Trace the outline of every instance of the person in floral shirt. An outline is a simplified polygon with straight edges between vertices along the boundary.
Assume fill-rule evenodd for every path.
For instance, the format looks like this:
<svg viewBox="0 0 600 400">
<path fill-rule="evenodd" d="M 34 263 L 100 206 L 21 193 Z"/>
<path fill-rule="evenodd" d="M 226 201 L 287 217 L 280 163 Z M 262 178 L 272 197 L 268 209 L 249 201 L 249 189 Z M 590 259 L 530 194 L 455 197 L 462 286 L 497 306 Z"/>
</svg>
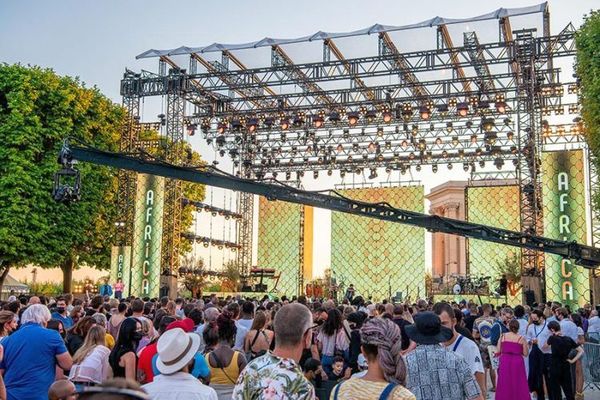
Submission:
<svg viewBox="0 0 600 400">
<path fill-rule="evenodd" d="M 233 392 L 233 399 L 238 400 L 315 400 L 314 388 L 304 376 L 298 363 L 304 349 L 310 346 L 312 339 L 312 314 L 306 306 L 298 303 L 293 303 L 284 306 L 277 312 L 274 322 L 274 326 L 276 347 L 273 351 L 255 359 L 249 363 L 239 377 Z"/>
</svg>

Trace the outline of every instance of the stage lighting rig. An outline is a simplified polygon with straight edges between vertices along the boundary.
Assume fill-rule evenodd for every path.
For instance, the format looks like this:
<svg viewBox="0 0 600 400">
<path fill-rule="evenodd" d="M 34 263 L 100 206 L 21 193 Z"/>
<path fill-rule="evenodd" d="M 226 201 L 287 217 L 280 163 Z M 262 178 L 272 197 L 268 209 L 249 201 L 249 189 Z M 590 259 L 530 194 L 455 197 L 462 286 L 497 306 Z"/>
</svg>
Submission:
<svg viewBox="0 0 600 400">
<path fill-rule="evenodd" d="M 73 160 L 72 154 L 68 146 L 68 142 L 65 140 L 59 153 L 58 162 L 62 168 L 54 174 L 54 181 L 52 193 L 53 199 L 58 202 L 68 204 L 80 200 L 81 181 L 80 172 L 72 166 L 76 161 Z"/>
</svg>

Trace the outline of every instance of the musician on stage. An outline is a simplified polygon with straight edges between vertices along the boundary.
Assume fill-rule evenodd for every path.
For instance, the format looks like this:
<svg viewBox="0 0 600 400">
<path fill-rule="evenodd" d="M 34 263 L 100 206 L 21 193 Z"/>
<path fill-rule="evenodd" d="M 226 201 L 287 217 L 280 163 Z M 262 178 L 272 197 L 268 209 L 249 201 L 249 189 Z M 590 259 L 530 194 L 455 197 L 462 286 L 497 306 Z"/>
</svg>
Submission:
<svg viewBox="0 0 600 400">
<path fill-rule="evenodd" d="M 353 299 L 355 294 L 355 290 L 353 284 L 350 284 L 346 291 L 345 295 L 345 299 L 347 299 L 350 303 Z"/>
</svg>

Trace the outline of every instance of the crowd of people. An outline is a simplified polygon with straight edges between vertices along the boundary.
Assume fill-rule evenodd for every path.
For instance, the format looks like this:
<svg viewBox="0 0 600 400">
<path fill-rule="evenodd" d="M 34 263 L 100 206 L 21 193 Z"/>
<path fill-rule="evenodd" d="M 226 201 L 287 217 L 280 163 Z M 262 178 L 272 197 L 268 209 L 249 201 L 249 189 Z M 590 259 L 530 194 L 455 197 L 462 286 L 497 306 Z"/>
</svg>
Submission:
<svg viewBox="0 0 600 400">
<path fill-rule="evenodd" d="M 0 400 L 84 399 L 241 399 L 387 399 L 392 400 L 485 399 L 494 391 L 496 400 L 583 398 L 582 342 L 600 340 L 600 322 L 597 309 L 588 306 L 575 311 L 557 303 L 510 307 L 485 304 L 418 301 L 414 304 L 374 303 L 360 297 L 346 298 L 340 305 L 330 299 L 308 299 L 303 296 L 277 299 L 210 296 L 199 300 L 169 299 L 112 298 L 107 294 L 84 300 L 68 294 L 53 299 L 40 296 L 12 298 L 0 305 Z"/>
</svg>

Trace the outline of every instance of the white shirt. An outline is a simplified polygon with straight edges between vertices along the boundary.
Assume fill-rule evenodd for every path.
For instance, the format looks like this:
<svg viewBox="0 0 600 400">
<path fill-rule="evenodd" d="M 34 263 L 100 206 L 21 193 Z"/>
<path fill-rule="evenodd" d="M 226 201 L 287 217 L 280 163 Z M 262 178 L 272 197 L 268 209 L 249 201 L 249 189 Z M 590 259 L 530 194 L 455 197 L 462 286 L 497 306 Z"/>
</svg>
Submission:
<svg viewBox="0 0 600 400">
<path fill-rule="evenodd" d="M 106 346 L 98 345 L 85 357 L 81 363 L 72 365 L 68 379 L 74 382 L 89 382 L 102 383 L 108 377 L 110 368 L 108 359 L 109 357 L 110 351 Z"/>
<path fill-rule="evenodd" d="M 472 374 L 474 375 L 478 372 L 484 373 L 484 368 L 482 362 L 480 351 L 478 347 L 474 342 L 467 338 L 461 335 L 458 335 L 455 341 L 449 345 L 445 347 L 447 351 L 453 351 L 464 359 L 467 363 Z"/>
<path fill-rule="evenodd" d="M 576 344 L 577 342 L 578 337 L 577 326 L 574 322 L 566 318 L 562 319 L 564 320 L 561 320 L 559 324 L 560 324 L 561 330 L 564 336 L 570 337 Z"/>
<path fill-rule="evenodd" d="M 240 324 L 237 323 L 240 321 L 236 321 L 236 330 L 235 343 L 233 349 L 233 350 L 237 350 L 243 352 L 244 350 L 244 341 L 246 336 L 249 331 L 247 328 Z"/>
<path fill-rule="evenodd" d="M 600 333 L 600 317 L 596 316 L 589 318 L 588 325 L 588 333 Z"/>
<path fill-rule="evenodd" d="M 151 399 L 156 400 L 219 400 L 216 391 L 212 388 L 203 384 L 197 379 L 188 373 L 180 372 L 170 375 L 159 375 L 155 376 L 153 382 L 143 385 L 142 388 L 147 392 Z"/>
<path fill-rule="evenodd" d="M 543 325 L 539 325 L 531 324 L 527 329 L 526 337 L 529 342 L 537 338 L 538 342 L 537 344 L 539 348 L 542 352 L 547 354 L 551 354 L 551 349 L 544 350 L 543 347 L 546 343 L 548 339 L 551 335 L 551 333 L 547 327 L 548 322 L 546 320 Z"/>
<path fill-rule="evenodd" d="M 524 318 L 520 318 L 516 320 L 519 322 L 519 327 L 518 334 L 524 337 L 526 337 L 526 332 L 528 324 L 528 320 Z"/>
</svg>

